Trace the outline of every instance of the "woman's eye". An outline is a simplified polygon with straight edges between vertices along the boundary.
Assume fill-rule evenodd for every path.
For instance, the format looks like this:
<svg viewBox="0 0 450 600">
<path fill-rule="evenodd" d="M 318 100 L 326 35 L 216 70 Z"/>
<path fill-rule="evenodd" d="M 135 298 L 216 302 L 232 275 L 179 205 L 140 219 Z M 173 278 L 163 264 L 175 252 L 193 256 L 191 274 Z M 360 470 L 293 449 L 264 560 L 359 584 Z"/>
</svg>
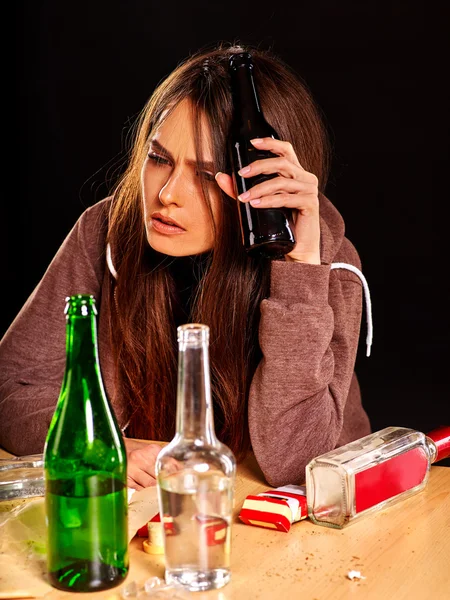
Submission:
<svg viewBox="0 0 450 600">
<path fill-rule="evenodd" d="M 159 155 L 152 153 L 148 153 L 148 158 L 154 162 L 159 165 L 166 165 L 170 164 L 168 160 Z"/>
<path fill-rule="evenodd" d="M 160 166 L 165 165 L 169 165 L 171 164 L 169 160 L 157 154 L 151 152 L 146 156 L 157 165 Z M 209 182 L 215 181 L 214 175 L 208 172 L 202 171 L 195 171 L 195 175 L 202 178 Z"/>
</svg>

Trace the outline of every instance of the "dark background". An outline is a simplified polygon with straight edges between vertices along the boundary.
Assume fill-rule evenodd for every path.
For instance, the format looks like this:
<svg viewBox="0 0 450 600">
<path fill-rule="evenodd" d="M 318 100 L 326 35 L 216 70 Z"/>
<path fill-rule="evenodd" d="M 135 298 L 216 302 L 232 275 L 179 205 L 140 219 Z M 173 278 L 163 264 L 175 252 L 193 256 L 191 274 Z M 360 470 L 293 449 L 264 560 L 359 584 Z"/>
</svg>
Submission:
<svg viewBox="0 0 450 600">
<path fill-rule="evenodd" d="M 4 300 L 1 315 L 1 336 L 38 282 L 57 249 L 83 210 L 106 195 L 120 168 L 129 127 L 156 85 L 188 54 L 219 40 L 258 44 L 275 51 L 304 78 L 325 115 L 333 145 L 333 168 L 327 192 L 346 220 L 347 234 L 359 251 L 372 296 L 374 327 L 373 356 L 365 358 L 365 315 L 356 367 L 373 430 L 390 425 L 409 426 L 426 432 L 436 425 L 450 422 L 446 351 L 448 347 L 448 266 L 442 210 L 447 193 L 448 98 L 445 83 L 446 21 L 443 8 L 428 2 L 392 1 L 387 6 L 375 1 L 324 1 L 272 3 L 265 9 L 259 3 L 163 2 L 138 1 L 61 3 L 54 0 L 40 3 L 20 2 L 15 3 L 15 94 L 5 125 L 12 126 L 12 143 L 7 148 L 9 159 L 4 177 L 12 183 L 12 196 L 3 200 L 2 232 L 3 254 L 7 259 L 3 279 Z"/>
</svg>

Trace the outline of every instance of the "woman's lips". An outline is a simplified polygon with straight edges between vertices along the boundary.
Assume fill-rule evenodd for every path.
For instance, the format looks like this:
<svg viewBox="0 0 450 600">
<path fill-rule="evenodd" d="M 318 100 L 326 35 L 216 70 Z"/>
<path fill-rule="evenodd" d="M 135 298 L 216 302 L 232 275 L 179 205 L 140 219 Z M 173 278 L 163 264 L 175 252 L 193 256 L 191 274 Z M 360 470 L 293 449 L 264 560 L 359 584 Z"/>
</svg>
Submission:
<svg viewBox="0 0 450 600">
<path fill-rule="evenodd" d="M 151 221 L 151 225 L 154 230 L 160 233 L 165 234 L 180 234 L 185 233 L 185 230 L 177 225 L 166 223 L 159 219 L 155 216 L 152 216 Z"/>
</svg>

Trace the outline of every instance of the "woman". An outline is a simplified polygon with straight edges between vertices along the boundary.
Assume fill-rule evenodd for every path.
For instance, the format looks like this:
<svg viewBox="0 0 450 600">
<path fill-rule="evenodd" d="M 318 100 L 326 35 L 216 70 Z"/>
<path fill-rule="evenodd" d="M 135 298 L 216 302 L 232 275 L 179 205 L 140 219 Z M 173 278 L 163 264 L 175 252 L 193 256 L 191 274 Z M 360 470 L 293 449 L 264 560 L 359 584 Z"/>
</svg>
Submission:
<svg viewBox="0 0 450 600">
<path fill-rule="evenodd" d="M 256 83 L 265 117 L 280 135 L 280 141 L 265 137 L 254 144 L 278 156 L 254 162 L 242 176 L 270 173 L 279 175 L 253 188 L 248 196 L 236 200 L 226 156 L 226 142 L 232 111 L 228 74 L 229 56 L 240 49 L 222 44 L 212 50 L 199 52 L 183 62 L 159 85 L 141 113 L 127 170 L 110 197 L 85 210 L 67 237 L 43 277 L 1 341 L 0 420 L 1 446 L 16 454 L 41 452 L 60 388 L 65 364 L 64 297 L 77 293 L 94 293 L 99 307 L 99 354 L 105 386 L 126 437 L 168 441 L 174 434 L 177 363 L 176 325 L 192 321 L 210 325 L 210 356 L 216 432 L 240 459 L 250 447 L 271 486 L 303 482 L 305 465 L 313 457 L 370 432 L 370 425 L 362 404 L 354 369 L 362 311 L 362 278 L 358 253 L 344 234 L 344 223 L 338 212 L 323 194 L 327 178 L 327 142 L 320 116 L 306 88 L 288 66 L 268 52 L 252 49 Z M 294 210 L 296 246 L 283 260 L 249 258 L 242 247 L 236 202 L 251 202 L 255 208 L 286 206 Z M 154 463 L 159 445 L 139 445 L 126 438 L 129 463 L 129 485 L 138 488 L 154 484 Z"/>
</svg>

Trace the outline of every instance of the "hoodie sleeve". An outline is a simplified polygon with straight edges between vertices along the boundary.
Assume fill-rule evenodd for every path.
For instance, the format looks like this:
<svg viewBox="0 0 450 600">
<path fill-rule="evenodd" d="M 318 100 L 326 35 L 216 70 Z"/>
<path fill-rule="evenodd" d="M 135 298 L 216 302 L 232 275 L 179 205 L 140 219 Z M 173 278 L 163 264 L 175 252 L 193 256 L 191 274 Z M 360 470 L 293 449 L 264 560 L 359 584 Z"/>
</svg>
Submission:
<svg viewBox="0 0 450 600">
<path fill-rule="evenodd" d="M 329 264 L 316 265 L 277 261 L 272 262 L 270 297 L 261 303 L 261 315 L 259 339 L 263 357 L 254 375 L 249 394 L 249 425 L 252 447 L 258 462 L 268 482 L 275 486 L 304 482 L 306 464 L 314 457 L 335 448 L 343 430 L 344 412 L 354 369 L 362 314 L 362 288 L 359 278 L 349 271 L 331 270 Z"/>
<path fill-rule="evenodd" d="M 0 343 L 0 446 L 17 455 L 39 453 L 43 451 L 46 434 L 58 399 L 65 366 L 65 331 L 66 325 L 64 313 L 65 299 L 68 295 L 83 293 L 95 294 L 98 303 L 103 259 L 100 258 L 100 237 L 98 225 L 99 210 L 93 207 L 83 213 L 59 249 L 42 278 L 3 337 Z"/>
</svg>

